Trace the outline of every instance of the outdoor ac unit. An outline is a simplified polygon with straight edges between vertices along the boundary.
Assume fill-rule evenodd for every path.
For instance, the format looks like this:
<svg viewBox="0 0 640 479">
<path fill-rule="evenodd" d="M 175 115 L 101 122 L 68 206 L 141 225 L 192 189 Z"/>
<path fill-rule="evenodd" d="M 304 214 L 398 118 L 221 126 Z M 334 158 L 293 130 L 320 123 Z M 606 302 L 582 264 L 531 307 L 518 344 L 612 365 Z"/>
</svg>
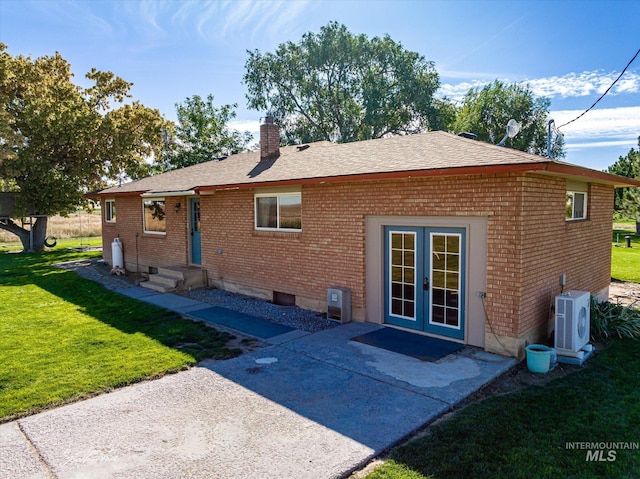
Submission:
<svg viewBox="0 0 640 479">
<path fill-rule="evenodd" d="M 331 287 L 327 289 L 327 318 L 341 321 L 343 323 L 347 323 L 351 321 L 351 291 L 349 288 L 337 287 Z"/>
<path fill-rule="evenodd" d="M 590 293 L 582 291 L 570 291 L 556 297 L 555 306 L 556 317 L 555 320 L 555 347 L 561 355 L 562 350 L 576 352 L 582 348 L 588 343 L 590 336 Z"/>
</svg>

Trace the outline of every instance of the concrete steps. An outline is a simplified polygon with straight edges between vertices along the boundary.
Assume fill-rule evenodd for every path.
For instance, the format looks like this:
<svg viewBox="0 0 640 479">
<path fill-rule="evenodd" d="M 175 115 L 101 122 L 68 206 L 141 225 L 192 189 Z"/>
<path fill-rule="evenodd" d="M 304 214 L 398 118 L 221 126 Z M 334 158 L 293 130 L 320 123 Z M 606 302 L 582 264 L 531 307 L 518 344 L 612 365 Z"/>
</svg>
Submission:
<svg viewBox="0 0 640 479">
<path fill-rule="evenodd" d="M 157 273 L 149 274 L 149 280 L 140 284 L 142 287 L 164 293 L 179 290 L 184 290 L 196 287 L 201 287 L 205 286 L 204 275 L 202 268 L 195 266 L 174 266 L 170 267 L 157 267 Z"/>
</svg>

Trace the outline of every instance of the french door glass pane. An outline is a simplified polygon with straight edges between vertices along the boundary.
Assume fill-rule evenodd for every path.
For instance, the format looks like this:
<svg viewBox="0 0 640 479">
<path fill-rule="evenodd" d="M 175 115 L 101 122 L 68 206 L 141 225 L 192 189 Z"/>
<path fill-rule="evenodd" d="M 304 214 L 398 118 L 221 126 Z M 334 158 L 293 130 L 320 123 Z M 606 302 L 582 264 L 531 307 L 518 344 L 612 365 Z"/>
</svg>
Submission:
<svg viewBox="0 0 640 479">
<path fill-rule="evenodd" d="M 457 234 L 431 233 L 431 276 L 432 280 L 431 299 L 431 315 L 430 322 L 457 328 L 460 327 L 460 306 L 459 302 L 460 286 L 460 264 L 461 236 Z"/>
<path fill-rule="evenodd" d="M 390 262 L 389 289 L 391 293 L 390 310 L 390 314 L 392 315 L 414 320 L 416 316 L 416 288 L 415 279 L 416 257 L 415 245 L 416 245 L 416 232 L 390 232 L 390 241 L 391 249 L 389 258 Z"/>
</svg>

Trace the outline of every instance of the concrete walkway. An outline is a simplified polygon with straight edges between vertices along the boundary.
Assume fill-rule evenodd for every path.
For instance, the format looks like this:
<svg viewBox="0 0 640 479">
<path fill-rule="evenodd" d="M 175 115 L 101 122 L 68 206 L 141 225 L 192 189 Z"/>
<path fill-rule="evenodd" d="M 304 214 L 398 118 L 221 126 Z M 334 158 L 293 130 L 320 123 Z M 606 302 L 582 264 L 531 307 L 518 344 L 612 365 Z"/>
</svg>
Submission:
<svg viewBox="0 0 640 479">
<path fill-rule="evenodd" d="M 271 346 L 228 360 L 120 389 L 115 392 L 0 425 L 0 478 L 284 478 L 335 478 L 348 473 L 442 413 L 515 364 L 515 360 L 468 348 L 435 362 L 425 362 L 349 340 L 381 326 L 363 323 L 352 323 L 313 334 L 295 330 L 272 336 L 261 330 Z M 183 297 L 129 287 L 119 292 L 186 314 L 202 311 L 211 307 Z"/>
</svg>

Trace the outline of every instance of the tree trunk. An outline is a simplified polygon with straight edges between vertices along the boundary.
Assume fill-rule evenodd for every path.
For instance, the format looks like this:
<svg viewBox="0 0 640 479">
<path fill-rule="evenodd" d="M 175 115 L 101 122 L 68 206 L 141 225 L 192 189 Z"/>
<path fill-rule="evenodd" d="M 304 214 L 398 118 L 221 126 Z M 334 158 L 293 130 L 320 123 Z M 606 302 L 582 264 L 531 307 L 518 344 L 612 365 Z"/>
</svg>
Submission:
<svg viewBox="0 0 640 479">
<path fill-rule="evenodd" d="M 33 239 L 32 250 L 35 252 L 40 252 L 44 250 L 44 244 L 46 239 L 46 235 L 48 222 L 48 217 L 38 217 L 35 222 L 32 226 L 33 230 Z"/>
<path fill-rule="evenodd" d="M 23 246 L 23 252 L 32 251 L 43 251 L 48 221 L 48 217 L 38 217 L 31 226 L 33 229 L 33 245 L 31 245 L 31 234 L 30 230 L 20 226 L 11 219 L 0 221 L 0 229 L 2 229 L 18 236 Z"/>
</svg>

